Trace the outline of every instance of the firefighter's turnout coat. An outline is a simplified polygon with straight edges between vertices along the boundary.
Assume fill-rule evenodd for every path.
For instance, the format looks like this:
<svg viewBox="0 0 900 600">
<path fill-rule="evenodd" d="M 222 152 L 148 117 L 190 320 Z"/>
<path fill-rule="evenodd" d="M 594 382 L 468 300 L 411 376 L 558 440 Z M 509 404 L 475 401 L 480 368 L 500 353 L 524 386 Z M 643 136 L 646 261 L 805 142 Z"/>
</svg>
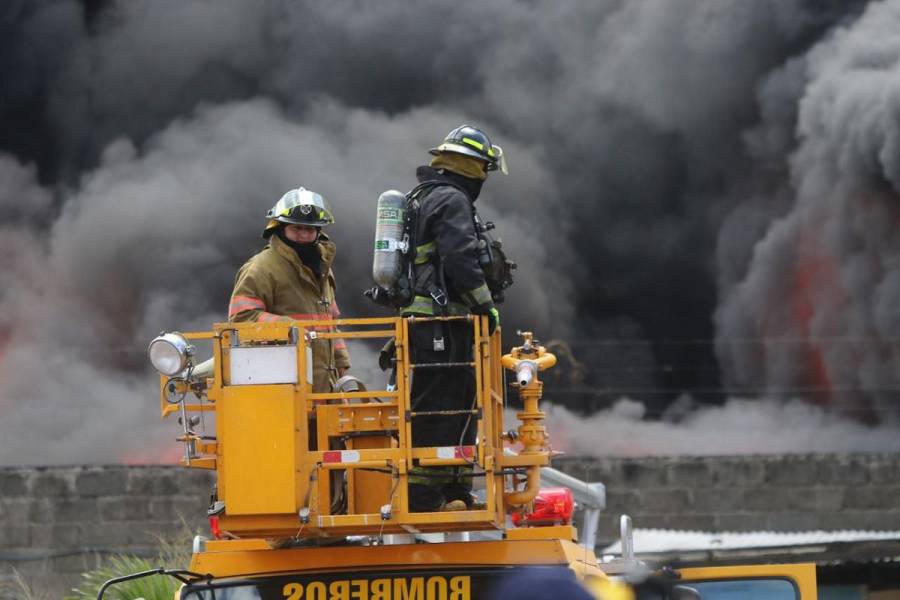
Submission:
<svg viewBox="0 0 900 600">
<path fill-rule="evenodd" d="M 229 321 L 236 322 L 258 321 L 263 322 L 293 320 L 330 320 L 339 318 L 340 314 L 335 298 L 335 282 L 331 267 L 335 254 L 335 244 L 321 233 L 318 244 L 321 254 L 323 275 L 319 277 L 299 259 L 295 251 L 276 236 L 270 237 L 268 245 L 244 264 L 238 272 L 228 311 Z M 317 339 L 311 341 L 313 348 L 313 392 L 329 392 L 336 379 L 337 368 L 350 368 L 349 354 L 343 340 Z M 332 326 L 321 326 L 321 331 L 332 331 Z"/>
<path fill-rule="evenodd" d="M 418 168 L 416 175 L 420 182 L 434 182 L 434 186 L 420 198 L 416 230 L 416 249 L 414 269 L 416 273 L 415 296 L 412 304 L 402 309 L 402 314 L 434 314 L 434 303 L 431 292 L 437 289 L 446 294 L 449 300 L 443 310 L 446 314 L 457 315 L 467 314 L 477 307 L 484 313 L 493 305 L 490 291 L 485 279 L 485 274 L 478 262 L 478 239 L 475 228 L 473 202 L 480 190 L 481 183 L 442 169 L 423 166 Z"/>
</svg>

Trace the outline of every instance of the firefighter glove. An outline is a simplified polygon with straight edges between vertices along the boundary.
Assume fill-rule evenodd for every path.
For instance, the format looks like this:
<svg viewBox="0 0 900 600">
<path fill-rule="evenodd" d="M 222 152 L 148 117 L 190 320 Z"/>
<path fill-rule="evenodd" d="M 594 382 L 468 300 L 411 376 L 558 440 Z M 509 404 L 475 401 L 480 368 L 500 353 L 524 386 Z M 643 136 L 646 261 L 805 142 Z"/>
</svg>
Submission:
<svg viewBox="0 0 900 600">
<path fill-rule="evenodd" d="M 500 317 L 499 312 L 496 307 L 491 307 L 488 313 L 489 321 L 489 335 L 492 335 L 500 323 Z"/>
<path fill-rule="evenodd" d="M 487 316 L 489 319 L 489 335 L 493 333 L 500 323 L 500 319 L 499 312 L 492 303 L 485 303 L 474 306 L 470 311 L 474 314 Z"/>
</svg>

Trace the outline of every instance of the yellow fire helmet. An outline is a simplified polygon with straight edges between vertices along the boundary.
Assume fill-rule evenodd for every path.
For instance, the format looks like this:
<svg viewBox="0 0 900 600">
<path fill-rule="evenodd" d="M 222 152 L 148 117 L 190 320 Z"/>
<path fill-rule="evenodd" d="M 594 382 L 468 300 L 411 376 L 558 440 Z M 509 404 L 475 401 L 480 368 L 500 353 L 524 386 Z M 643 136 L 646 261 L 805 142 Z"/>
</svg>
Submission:
<svg viewBox="0 0 900 600">
<path fill-rule="evenodd" d="M 319 194 L 301 187 L 287 191 L 267 213 L 266 217 L 268 221 L 263 233 L 263 237 L 267 238 L 273 233 L 279 222 L 320 227 L 334 224 L 334 217 L 325 198 Z"/>
</svg>

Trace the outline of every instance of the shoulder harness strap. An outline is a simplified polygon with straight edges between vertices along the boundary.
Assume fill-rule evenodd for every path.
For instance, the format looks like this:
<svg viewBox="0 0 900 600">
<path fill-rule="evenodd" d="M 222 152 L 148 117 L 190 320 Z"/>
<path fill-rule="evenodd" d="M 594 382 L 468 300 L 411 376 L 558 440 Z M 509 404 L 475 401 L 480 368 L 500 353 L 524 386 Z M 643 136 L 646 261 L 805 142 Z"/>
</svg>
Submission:
<svg viewBox="0 0 900 600">
<path fill-rule="evenodd" d="M 414 274 L 418 242 L 416 235 L 420 204 L 419 199 L 431 192 L 435 188 L 447 185 L 457 189 L 468 196 L 463 188 L 453 183 L 440 180 L 428 180 L 422 182 L 407 193 L 407 213 L 409 217 L 406 225 L 410 243 L 411 252 L 408 265 L 411 281 L 416 281 Z M 432 280 L 432 284 L 428 286 L 426 291 L 433 300 L 436 314 L 445 314 L 448 298 L 446 292 L 442 264 L 429 261 L 430 264 L 425 266 L 424 270 L 436 269 L 433 279 L 431 273 L 421 279 Z M 443 339 L 438 339 L 437 329 L 435 335 L 435 350 L 443 350 Z M 413 288 L 419 287 L 419 282 L 415 282 Z"/>
</svg>

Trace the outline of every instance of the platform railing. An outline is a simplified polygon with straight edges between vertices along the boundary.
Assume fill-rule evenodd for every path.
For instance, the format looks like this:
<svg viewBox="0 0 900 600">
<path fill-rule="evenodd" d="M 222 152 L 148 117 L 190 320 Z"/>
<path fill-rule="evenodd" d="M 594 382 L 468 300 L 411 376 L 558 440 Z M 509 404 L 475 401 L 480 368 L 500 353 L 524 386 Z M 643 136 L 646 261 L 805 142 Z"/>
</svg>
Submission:
<svg viewBox="0 0 900 600">
<path fill-rule="evenodd" d="M 503 502 L 503 419 L 504 391 L 499 330 L 488 336 L 486 317 L 413 318 L 397 317 L 263 323 L 216 324 L 211 332 L 185 334 L 189 340 L 212 340 L 214 361 L 212 377 L 201 383 L 163 381 L 161 400 L 163 416 L 177 412 L 190 419 L 189 413 L 215 411 L 216 437 L 185 434 L 187 466 L 217 469 L 219 498 L 224 501 L 221 526 L 237 535 L 296 536 L 489 529 L 502 529 L 506 517 Z M 462 320 L 474 327 L 473 362 L 465 364 L 474 370 L 476 389 L 473 418 L 477 433 L 475 446 L 411 447 L 412 429 L 421 411 L 411 411 L 410 390 L 415 369 L 445 367 L 410 364 L 409 333 L 410 324 L 434 320 Z M 353 391 L 313 392 L 311 363 L 314 340 L 390 339 L 396 339 L 396 379 L 394 387 Z M 472 465 L 476 475 L 484 478 L 485 507 L 454 513 L 411 513 L 408 509 L 408 472 L 412 468 Z M 346 473 L 346 503 L 336 511 L 334 505 L 337 477 L 334 472 Z M 272 375 L 271 362 L 286 361 L 296 361 L 289 380 L 278 379 L 278 368 Z M 247 349 L 264 350 L 255 354 L 272 357 L 267 367 L 243 368 L 253 360 Z M 262 489 L 267 489 L 268 500 L 260 498 Z M 171 402 L 180 392 L 182 402 Z M 252 377 L 260 377 L 263 383 L 255 384 Z M 238 371 L 244 379 L 236 381 Z"/>
</svg>

